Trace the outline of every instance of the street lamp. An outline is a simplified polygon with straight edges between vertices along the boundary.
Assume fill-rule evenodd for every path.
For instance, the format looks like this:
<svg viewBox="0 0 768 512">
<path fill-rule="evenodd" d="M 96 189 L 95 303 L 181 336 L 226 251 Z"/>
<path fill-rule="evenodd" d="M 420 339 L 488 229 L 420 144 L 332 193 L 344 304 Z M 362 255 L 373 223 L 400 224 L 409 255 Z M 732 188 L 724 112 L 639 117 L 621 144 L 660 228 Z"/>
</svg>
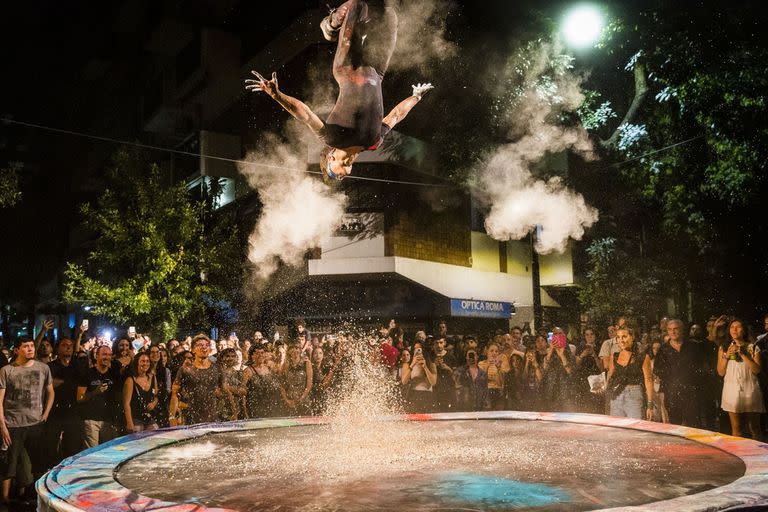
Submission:
<svg viewBox="0 0 768 512">
<path fill-rule="evenodd" d="M 580 4 L 569 10 L 565 16 L 562 27 L 562 31 L 566 41 L 570 45 L 577 48 L 582 48 L 593 45 L 597 42 L 602 32 L 604 25 L 604 20 L 600 9 L 593 5 L 587 4 Z"/>
</svg>

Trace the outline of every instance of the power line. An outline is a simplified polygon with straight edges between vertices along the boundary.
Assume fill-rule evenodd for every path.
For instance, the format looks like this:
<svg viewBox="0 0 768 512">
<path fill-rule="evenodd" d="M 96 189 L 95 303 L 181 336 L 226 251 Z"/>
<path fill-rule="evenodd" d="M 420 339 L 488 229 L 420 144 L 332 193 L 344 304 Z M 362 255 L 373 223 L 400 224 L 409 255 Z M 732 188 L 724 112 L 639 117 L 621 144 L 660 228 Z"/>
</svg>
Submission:
<svg viewBox="0 0 768 512">
<path fill-rule="evenodd" d="M 8 118 L 2 118 L 3 123 L 12 124 L 73 136 L 122 145 L 198 158 L 202 158 L 238 164 L 298 172 L 308 174 L 321 175 L 321 172 L 263 163 L 192 152 L 171 148 L 135 142 L 54 127 L 21 121 Z M 454 187 L 454 185 L 448 185 L 367 177 L 354 175 L 348 175 L 344 179 L 349 179 L 405 185 L 439 187 Z"/>
<path fill-rule="evenodd" d="M 604 169 L 615 167 L 653 155 L 691 142 L 698 139 L 702 138 L 706 135 L 702 134 L 697 136 L 675 143 L 669 145 L 643 154 L 623 161 L 608 165 Z"/>
<path fill-rule="evenodd" d="M 43 125 L 6 118 L 2 118 L 2 123 L 13 124 L 73 136 L 122 145 L 198 158 L 203 158 L 232 163 L 253 166 L 259 166 L 272 169 L 293 171 L 316 175 L 321 175 L 321 172 L 249 161 L 187 151 L 171 148 L 129 141 Z M 459 186 L 451 183 L 441 184 L 387 179 L 355 175 L 349 175 L 344 178 L 346 179 L 414 186 L 423 186 L 439 188 L 459 188 Z M 607 169 L 620 166 L 686 144 L 704 137 L 702 134 L 691 138 L 659 148 L 626 160 L 608 165 L 601 169 Z M 445 179 L 435 175 L 434 178 Z M 475 187 L 468 185 L 470 189 Z"/>
</svg>

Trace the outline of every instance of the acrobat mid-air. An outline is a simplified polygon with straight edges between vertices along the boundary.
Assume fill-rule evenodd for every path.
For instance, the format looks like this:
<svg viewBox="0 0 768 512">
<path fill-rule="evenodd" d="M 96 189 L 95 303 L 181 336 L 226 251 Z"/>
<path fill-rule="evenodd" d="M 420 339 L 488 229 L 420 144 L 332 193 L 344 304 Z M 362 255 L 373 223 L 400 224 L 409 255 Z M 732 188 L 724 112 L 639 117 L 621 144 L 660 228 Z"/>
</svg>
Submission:
<svg viewBox="0 0 768 512">
<path fill-rule="evenodd" d="M 320 24 L 325 39 L 338 42 L 333 63 L 333 75 L 339 87 L 339 94 L 334 107 L 324 122 L 307 105 L 279 90 L 276 72 L 269 80 L 256 71 L 251 71 L 256 78 L 245 81 L 247 90 L 266 93 L 297 119 L 307 125 L 325 145 L 321 152 L 320 166 L 323 173 L 330 179 L 340 180 L 351 174 L 353 164 L 361 152 L 376 150 L 392 128 L 406 117 L 411 110 L 433 86 L 429 83 L 414 85 L 412 95 L 399 103 L 388 115 L 384 116 L 382 84 L 397 38 L 397 13 L 388 1 L 366 0 L 349 0 L 329 14 Z"/>
</svg>

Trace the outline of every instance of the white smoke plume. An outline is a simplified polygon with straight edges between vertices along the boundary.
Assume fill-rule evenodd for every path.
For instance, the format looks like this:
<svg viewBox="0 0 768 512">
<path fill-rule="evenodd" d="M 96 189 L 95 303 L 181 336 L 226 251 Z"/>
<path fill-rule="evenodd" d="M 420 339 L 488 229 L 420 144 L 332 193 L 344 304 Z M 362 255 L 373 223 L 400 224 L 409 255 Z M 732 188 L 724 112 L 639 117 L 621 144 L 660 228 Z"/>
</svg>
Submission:
<svg viewBox="0 0 768 512">
<path fill-rule="evenodd" d="M 425 65 L 434 60 L 441 60 L 454 56 L 458 50 L 458 45 L 454 42 L 448 40 L 446 32 L 448 16 L 455 10 L 456 5 L 453 1 L 445 0 L 401 0 L 398 11 L 398 26 L 397 43 L 390 64 L 390 70 L 401 70 L 410 69 Z"/>
<path fill-rule="evenodd" d="M 563 127 L 559 121 L 560 113 L 574 110 L 583 100 L 579 87 L 580 79 L 570 72 L 570 61 L 559 52 L 557 47 L 549 43 L 535 42 L 522 49 L 511 58 L 506 67 L 507 73 L 501 83 L 511 91 L 509 102 L 500 120 L 508 125 L 509 138 L 515 141 L 501 146 L 485 160 L 473 184 L 477 198 L 488 208 L 485 226 L 489 235 L 498 240 L 520 239 L 541 225 L 535 249 L 541 253 L 564 250 L 569 239 L 580 239 L 586 230 L 597 221 L 598 211 L 587 204 L 581 195 L 567 188 L 558 176 L 545 180 L 536 177 L 534 169 L 540 170 L 542 160 L 548 155 L 568 150 L 574 151 L 589 159 L 593 158 L 591 142 L 582 127 Z"/>
<path fill-rule="evenodd" d="M 581 239 L 586 229 L 598 220 L 597 210 L 587 205 L 582 195 L 566 188 L 558 176 L 545 181 L 534 178 L 528 167 L 532 163 L 526 159 L 529 155 L 521 154 L 519 144 L 511 144 L 498 150 L 488 163 L 479 183 L 486 194 L 485 199 L 491 207 L 484 223 L 488 234 L 496 240 L 521 239 L 538 226 L 542 228 L 537 239 L 536 250 L 540 253 L 564 250 L 569 239 Z"/>
<path fill-rule="evenodd" d="M 303 154 L 307 147 L 295 128 L 289 128 L 288 141 L 284 140 L 273 134 L 267 134 L 256 148 L 248 153 L 246 159 L 249 163 L 240 165 L 240 171 L 259 194 L 263 206 L 261 214 L 249 238 L 248 260 L 254 265 L 255 274 L 258 278 L 266 279 L 276 271 L 280 262 L 294 266 L 302 265 L 307 250 L 320 246 L 321 240 L 329 236 L 340 226 L 347 199 L 343 193 L 336 192 L 314 176 L 305 172 L 306 160 Z"/>
</svg>

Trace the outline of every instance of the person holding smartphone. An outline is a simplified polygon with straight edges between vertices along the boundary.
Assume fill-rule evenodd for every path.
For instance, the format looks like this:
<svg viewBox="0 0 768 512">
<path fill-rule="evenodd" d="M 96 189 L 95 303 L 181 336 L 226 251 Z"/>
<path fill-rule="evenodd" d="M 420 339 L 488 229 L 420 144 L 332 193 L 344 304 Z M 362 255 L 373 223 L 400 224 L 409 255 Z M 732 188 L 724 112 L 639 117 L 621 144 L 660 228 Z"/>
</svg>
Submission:
<svg viewBox="0 0 768 512">
<path fill-rule="evenodd" d="M 407 389 L 406 393 L 409 412 L 420 413 L 431 411 L 434 406 L 434 397 L 433 388 L 437 382 L 437 369 L 432 356 L 421 343 L 417 342 L 413 347 L 413 355 L 411 361 L 403 363 L 401 374 L 401 382 Z"/>
<path fill-rule="evenodd" d="M 115 438 L 119 434 L 118 423 L 118 406 L 121 378 L 117 369 L 112 363 L 112 348 L 108 344 L 97 346 L 94 352 L 95 365 L 83 373 L 77 388 L 76 397 L 83 422 L 83 442 L 85 448 L 90 448 Z"/>
<path fill-rule="evenodd" d="M 566 411 L 573 410 L 573 388 L 571 384 L 571 378 L 575 364 L 573 355 L 569 348 L 567 339 L 562 329 L 555 327 L 553 331 L 552 339 L 543 362 L 543 369 L 542 393 L 547 409 L 553 411 Z"/>
<path fill-rule="evenodd" d="M 472 348 L 466 351 L 464 365 L 455 369 L 453 374 L 456 391 L 456 407 L 458 411 L 481 411 L 489 408 L 488 401 L 488 381 L 487 374 L 483 369 L 478 366 L 479 359 L 476 349 Z"/>
<path fill-rule="evenodd" d="M 35 351 L 37 360 L 38 360 L 47 364 L 53 359 L 53 352 L 52 345 L 48 338 L 46 337 L 47 333 L 53 329 L 55 324 L 54 319 L 49 317 L 45 319 L 38 334 L 35 339 Z"/>
<path fill-rule="evenodd" d="M 486 372 L 488 381 L 488 399 L 491 410 L 502 410 L 504 407 L 504 387 L 506 375 L 510 370 L 509 360 L 505 354 L 501 352 L 501 348 L 498 342 L 494 341 L 487 346 L 487 359 L 479 362 L 477 366 Z"/>
</svg>

